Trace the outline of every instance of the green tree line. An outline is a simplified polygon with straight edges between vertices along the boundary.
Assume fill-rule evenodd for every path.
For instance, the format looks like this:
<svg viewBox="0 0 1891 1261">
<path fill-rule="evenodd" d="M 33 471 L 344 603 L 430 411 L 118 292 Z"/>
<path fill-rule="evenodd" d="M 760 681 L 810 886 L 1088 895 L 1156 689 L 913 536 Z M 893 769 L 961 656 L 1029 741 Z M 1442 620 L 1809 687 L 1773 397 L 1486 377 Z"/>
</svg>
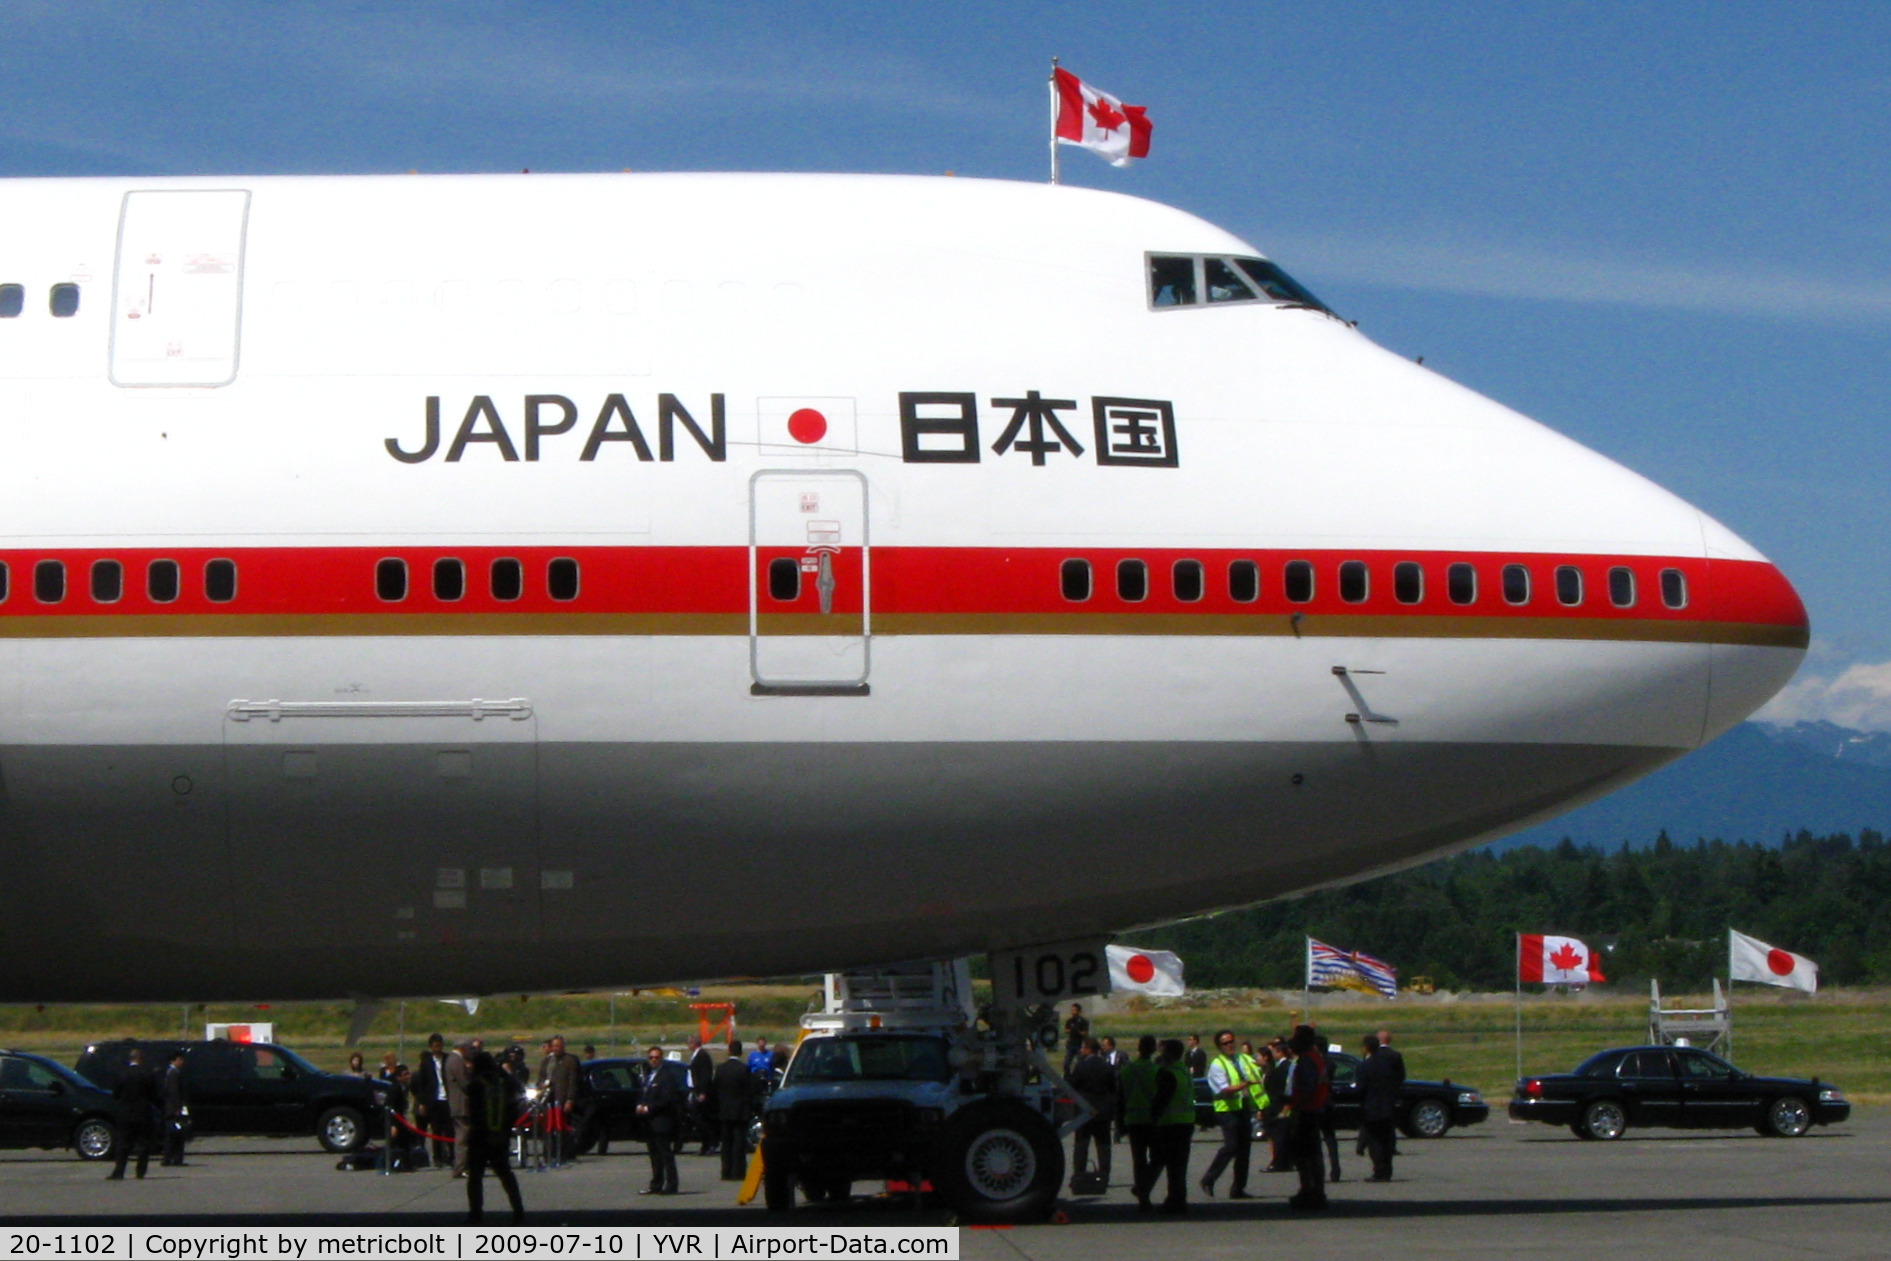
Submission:
<svg viewBox="0 0 1891 1261">
<path fill-rule="evenodd" d="M 1309 935 L 1341 948 L 1361 950 L 1397 966 L 1402 984 L 1429 975 L 1440 988 L 1490 990 L 1514 985 L 1515 932 L 1572 934 L 1597 950 L 1609 981 L 1644 986 L 1652 976 L 1666 989 L 1705 988 L 1711 976 L 1726 977 L 1728 927 L 1813 958 L 1826 985 L 1891 982 L 1891 846 L 1869 828 L 1858 835 L 1790 836 L 1777 846 L 1707 840 L 1677 845 L 1663 832 L 1647 847 L 1610 850 L 1573 844 L 1473 851 L 1373 880 L 1138 934 L 1138 944 L 1175 950 L 1184 958 L 1190 987 L 1297 987 L 1304 982 L 1304 939 Z"/>
</svg>

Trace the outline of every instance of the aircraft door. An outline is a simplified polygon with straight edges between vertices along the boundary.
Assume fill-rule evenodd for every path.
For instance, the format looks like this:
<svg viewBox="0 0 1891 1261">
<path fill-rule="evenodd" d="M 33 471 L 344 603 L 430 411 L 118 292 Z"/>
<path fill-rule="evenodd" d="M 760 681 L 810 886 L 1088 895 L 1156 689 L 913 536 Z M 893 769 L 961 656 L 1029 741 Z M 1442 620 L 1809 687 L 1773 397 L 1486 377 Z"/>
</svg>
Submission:
<svg viewBox="0 0 1891 1261">
<path fill-rule="evenodd" d="M 867 480 L 855 470 L 813 470 L 757 472 L 751 482 L 750 582 L 752 694 L 867 694 L 870 660 L 870 564 Z"/>
<path fill-rule="evenodd" d="M 249 192 L 228 190 L 140 190 L 127 193 L 122 206 L 115 271 L 110 360 L 110 379 L 119 386 L 221 386 L 233 381 L 237 371 L 244 253 Z"/>
</svg>

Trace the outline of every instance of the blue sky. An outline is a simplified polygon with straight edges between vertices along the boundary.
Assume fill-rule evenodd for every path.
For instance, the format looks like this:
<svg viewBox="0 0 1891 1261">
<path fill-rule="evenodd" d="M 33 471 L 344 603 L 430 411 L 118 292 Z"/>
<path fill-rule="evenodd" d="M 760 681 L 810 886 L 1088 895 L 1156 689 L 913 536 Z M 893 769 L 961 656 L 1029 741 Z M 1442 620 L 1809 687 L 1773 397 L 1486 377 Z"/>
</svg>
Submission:
<svg viewBox="0 0 1891 1261">
<path fill-rule="evenodd" d="M 1153 158 L 1126 172 L 1068 151 L 1066 179 L 1184 206 L 1253 240 L 1376 338 L 1645 472 L 1721 518 L 1783 565 L 1812 608 L 1816 652 L 1775 713 L 1891 730 L 1891 287 L 1891 6 L 1856 4 L 958 4 L 954 5 L 81 3 L 16 0 L 0 9 L 0 175 L 546 170 L 807 169 L 1044 178 L 1048 57 L 1149 110 L 1156 125 Z"/>
</svg>

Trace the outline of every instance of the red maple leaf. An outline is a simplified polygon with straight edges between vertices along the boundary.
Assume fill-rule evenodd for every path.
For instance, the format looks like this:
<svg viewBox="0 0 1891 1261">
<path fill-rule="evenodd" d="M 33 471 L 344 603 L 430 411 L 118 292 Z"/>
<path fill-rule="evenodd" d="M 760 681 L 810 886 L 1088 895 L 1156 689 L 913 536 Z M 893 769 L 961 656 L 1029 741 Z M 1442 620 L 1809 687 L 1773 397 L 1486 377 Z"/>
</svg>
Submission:
<svg viewBox="0 0 1891 1261">
<path fill-rule="evenodd" d="M 1548 962 L 1556 968 L 1563 971 L 1569 971 L 1577 969 L 1584 961 L 1583 955 L 1574 950 L 1569 944 L 1565 943 L 1555 952 L 1548 956 Z"/>
<path fill-rule="evenodd" d="M 1104 130 L 1113 131 L 1122 126 L 1126 119 L 1125 115 L 1119 111 L 1107 100 L 1099 99 L 1088 107 L 1091 114 L 1097 125 Z"/>
</svg>

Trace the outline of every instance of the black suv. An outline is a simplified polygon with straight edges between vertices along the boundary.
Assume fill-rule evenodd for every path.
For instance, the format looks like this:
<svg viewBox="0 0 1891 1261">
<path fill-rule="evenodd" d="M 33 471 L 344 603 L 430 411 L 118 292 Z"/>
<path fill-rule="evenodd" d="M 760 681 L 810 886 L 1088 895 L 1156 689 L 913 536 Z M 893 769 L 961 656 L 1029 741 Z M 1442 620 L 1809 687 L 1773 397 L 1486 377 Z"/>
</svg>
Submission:
<svg viewBox="0 0 1891 1261">
<path fill-rule="evenodd" d="M 0 1148 L 45 1148 L 70 1147 L 84 1160 L 102 1160 L 113 1156 L 119 1139 L 120 1108 L 109 1093 L 77 1073 L 45 1057 L 17 1051 L 0 1051 Z"/>
<path fill-rule="evenodd" d="M 76 1064 L 79 1073 L 109 1089 L 121 1079 L 131 1048 L 142 1049 L 146 1066 L 160 1074 L 176 1051 L 184 1050 L 184 1087 L 194 1135 L 294 1136 L 313 1133 L 328 1152 L 355 1152 L 368 1142 L 371 1124 L 378 1132 L 389 1089 L 385 1083 L 321 1071 L 281 1045 L 224 1041 L 122 1040 L 89 1045 Z"/>
</svg>

